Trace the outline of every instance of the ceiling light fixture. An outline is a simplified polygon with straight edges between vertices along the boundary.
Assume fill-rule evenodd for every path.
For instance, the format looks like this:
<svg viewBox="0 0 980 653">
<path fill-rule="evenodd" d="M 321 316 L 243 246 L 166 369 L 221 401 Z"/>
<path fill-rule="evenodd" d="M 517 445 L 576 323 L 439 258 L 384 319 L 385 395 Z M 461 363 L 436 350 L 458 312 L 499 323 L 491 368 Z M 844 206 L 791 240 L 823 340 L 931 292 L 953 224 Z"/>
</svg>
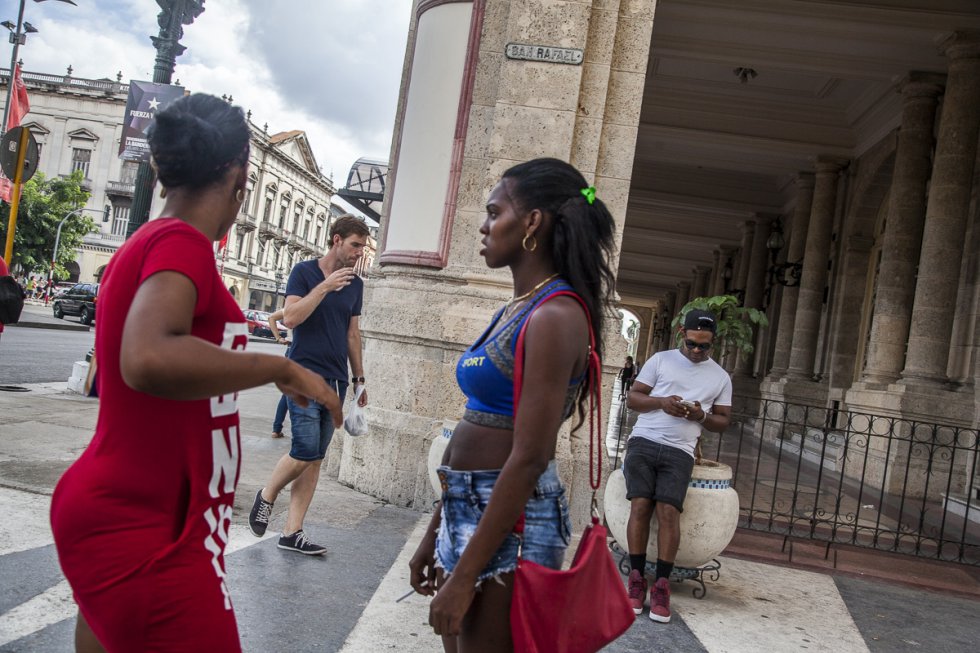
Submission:
<svg viewBox="0 0 980 653">
<path fill-rule="evenodd" d="M 755 69 L 748 67 L 738 67 L 733 69 L 733 73 L 740 81 L 743 84 L 747 83 L 749 79 L 754 79 L 758 74 Z"/>
</svg>

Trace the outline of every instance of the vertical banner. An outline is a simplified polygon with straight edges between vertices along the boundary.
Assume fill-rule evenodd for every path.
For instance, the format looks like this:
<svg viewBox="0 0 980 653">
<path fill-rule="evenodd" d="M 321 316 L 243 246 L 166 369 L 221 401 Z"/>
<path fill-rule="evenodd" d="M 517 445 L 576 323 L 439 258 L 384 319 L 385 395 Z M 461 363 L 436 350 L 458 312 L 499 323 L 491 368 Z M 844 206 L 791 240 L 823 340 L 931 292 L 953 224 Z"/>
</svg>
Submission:
<svg viewBox="0 0 980 653">
<path fill-rule="evenodd" d="M 149 162 L 150 156 L 146 133 L 157 110 L 165 108 L 172 102 L 184 95 L 184 88 L 179 86 L 139 81 L 130 81 L 128 98 L 124 117 L 122 137 L 120 143 L 119 158 L 126 160 L 144 162 Z"/>
</svg>

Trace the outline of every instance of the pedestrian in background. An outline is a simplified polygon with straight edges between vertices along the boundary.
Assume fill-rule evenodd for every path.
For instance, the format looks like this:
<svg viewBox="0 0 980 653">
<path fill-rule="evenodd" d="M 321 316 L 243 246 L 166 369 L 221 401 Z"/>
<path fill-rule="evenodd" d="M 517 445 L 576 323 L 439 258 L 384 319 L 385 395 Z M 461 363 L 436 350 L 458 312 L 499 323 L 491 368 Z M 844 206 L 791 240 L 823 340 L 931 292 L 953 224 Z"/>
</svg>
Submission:
<svg viewBox="0 0 980 653">
<path fill-rule="evenodd" d="M 621 385 L 620 399 L 624 398 L 626 393 L 628 392 L 636 376 L 636 370 L 632 356 L 627 356 L 624 366 L 619 373 Z"/>
<path fill-rule="evenodd" d="M 603 319 L 615 279 L 608 263 L 613 244 L 614 221 L 603 203 L 576 168 L 558 159 L 538 159 L 509 168 L 488 196 L 480 252 L 489 268 L 510 267 L 516 296 L 497 312 L 486 331 L 462 356 L 457 367 L 457 380 L 468 401 L 462 418 L 455 429 L 438 472 L 444 492 L 422 541 L 410 562 L 411 584 L 419 594 L 433 595 L 429 623 L 443 639 L 445 651 L 511 651 L 514 645 L 507 624 L 520 542 L 522 559 L 559 570 L 571 535 L 567 501 L 554 458 L 560 426 L 578 408 L 577 428 L 582 424 L 591 382 L 586 378 L 591 326 L 596 336 L 596 348 L 601 348 Z M 514 364 L 518 336 L 525 323 L 524 370 L 518 411 L 514 411 Z M 558 290 L 572 292 L 588 307 L 588 315 L 576 297 L 562 296 L 542 301 Z M 522 514 L 525 518 L 521 537 L 513 531 Z"/>
<path fill-rule="evenodd" d="M 284 321 L 293 331 L 293 341 L 288 354 L 290 359 L 320 375 L 344 399 L 349 379 L 356 385 L 364 385 L 359 319 L 363 297 L 363 282 L 353 271 L 362 254 L 370 232 L 363 220 L 345 214 L 332 223 L 329 233 L 329 251 L 321 258 L 298 263 L 291 272 L 286 287 Z M 337 423 L 331 407 L 313 402 L 305 406 L 287 399 L 292 437 L 290 452 L 279 460 L 266 485 L 256 493 L 249 518 L 250 531 L 261 538 L 268 526 L 274 502 L 285 487 L 292 483 L 285 524 L 278 542 L 278 548 L 307 555 L 324 555 L 327 550 L 325 546 L 312 542 L 302 527 L 318 483 L 321 466 Z M 365 391 L 357 402 L 363 407 L 368 402 Z"/>
<path fill-rule="evenodd" d="M 58 482 L 52 499 L 51 522 L 60 562 L 79 606 L 76 651 L 241 651 L 237 628 L 225 577 L 224 555 L 241 461 L 237 391 L 273 382 L 298 405 L 314 401 L 329 406 L 340 424 L 340 399 L 320 378 L 281 356 L 243 352 L 248 340 L 244 316 L 218 275 L 212 246 L 230 230 L 245 197 L 250 133 L 241 109 L 212 96 L 194 93 L 158 113 L 147 137 L 165 201 L 161 217 L 142 226 L 113 256 L 105 273 L 97 310 L 96 331 L 100 409 L 94 440 Z"/>
</svg>

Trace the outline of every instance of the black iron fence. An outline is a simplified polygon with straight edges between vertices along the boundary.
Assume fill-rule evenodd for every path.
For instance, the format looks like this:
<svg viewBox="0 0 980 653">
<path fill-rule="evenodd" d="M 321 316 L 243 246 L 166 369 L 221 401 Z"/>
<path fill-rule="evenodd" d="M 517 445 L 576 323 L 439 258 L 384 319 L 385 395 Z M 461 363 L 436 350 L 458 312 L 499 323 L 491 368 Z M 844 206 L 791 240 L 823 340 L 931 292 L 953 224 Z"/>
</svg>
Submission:
<svg viewBox="0 0 980 653">
<path fill-rule="evenodd" d="M 833 544 L 844 544 L 980 566 L 980 432 L 975 429 L 827 408 L 761 400 L 753 414 L 734 416 L 730 427 L 723 435 L 705 432 L 701 445 L 703 457 L 727 463 L 733 470 L 733 484 L 740 497 L 740 527 Z M 623 413 L 620 432 L 625 441 L 628 421 Z"/>
</svg>

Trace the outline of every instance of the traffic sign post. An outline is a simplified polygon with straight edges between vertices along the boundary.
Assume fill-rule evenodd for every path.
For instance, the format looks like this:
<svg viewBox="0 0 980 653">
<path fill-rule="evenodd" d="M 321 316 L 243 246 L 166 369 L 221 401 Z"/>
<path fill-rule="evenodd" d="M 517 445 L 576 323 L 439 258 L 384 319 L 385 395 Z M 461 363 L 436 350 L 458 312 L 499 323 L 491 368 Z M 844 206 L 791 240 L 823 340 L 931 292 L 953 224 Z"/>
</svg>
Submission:
<svg viewBox="0 0 980 653">
<path fill-rule="evenodd" d="M 0 167 L 3 171 L 13 182 L 11 205 L 4 256 L 4 260 L 10 263 L 12 259 L 14 238 L 21 193 L 22 184 L 33 176 L 37 169 L 38 161 L 38 148 L 37 143 L 29 129 L 22 127 L 17 127 L 8 130 L 0 141 Z"/>
</svg>

